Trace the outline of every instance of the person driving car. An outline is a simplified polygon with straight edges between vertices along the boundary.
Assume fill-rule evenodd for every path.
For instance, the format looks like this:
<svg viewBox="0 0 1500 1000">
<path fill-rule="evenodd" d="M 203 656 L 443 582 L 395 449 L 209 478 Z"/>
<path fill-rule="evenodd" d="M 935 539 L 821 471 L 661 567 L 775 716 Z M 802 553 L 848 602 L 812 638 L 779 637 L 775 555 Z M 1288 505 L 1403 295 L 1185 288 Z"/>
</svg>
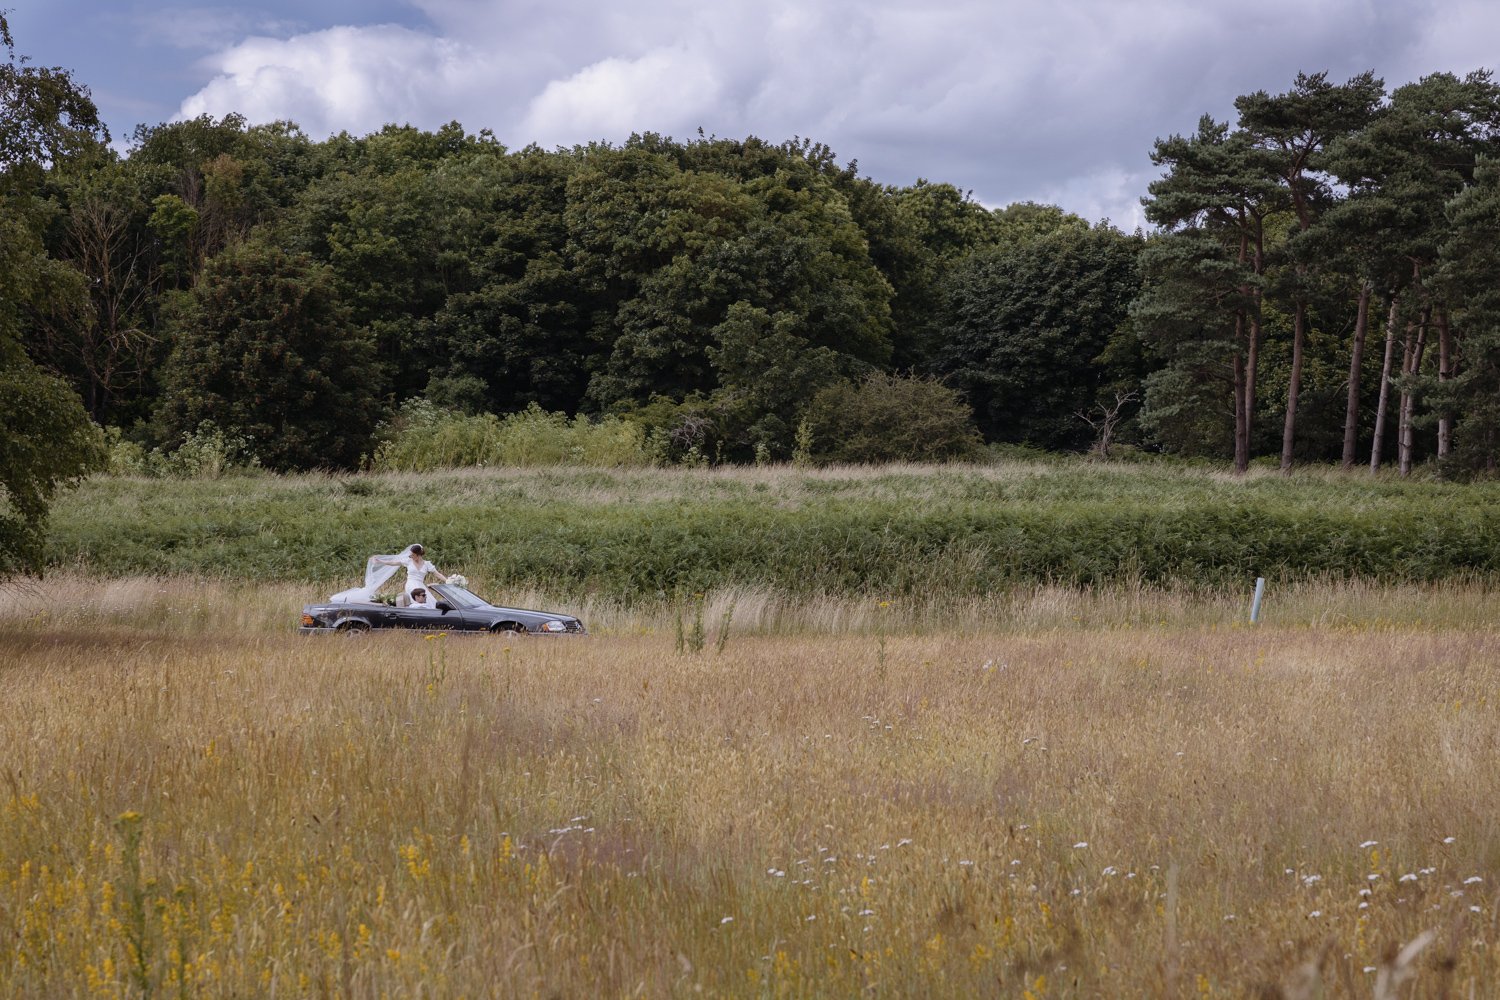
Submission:
<svg viewBox="0 0 1500 1000">
<path fill-rule="evenodd" d="M 407 606 L 412 609 L 421 609 L 436 610 L 436 605 L 435 601 L 424 588 L 419 587 L 412 590 L 410 594 L 410 604 Z"/>
</svg>

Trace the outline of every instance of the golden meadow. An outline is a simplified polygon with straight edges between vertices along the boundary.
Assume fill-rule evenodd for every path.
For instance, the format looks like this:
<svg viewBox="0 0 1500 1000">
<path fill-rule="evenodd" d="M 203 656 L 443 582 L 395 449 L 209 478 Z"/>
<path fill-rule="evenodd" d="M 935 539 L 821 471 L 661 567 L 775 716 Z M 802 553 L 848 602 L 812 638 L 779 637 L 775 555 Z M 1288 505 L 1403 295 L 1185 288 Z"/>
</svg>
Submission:
<svg viewBox="0 0 1500 1000">
<path fill-rule="evenodd" d="M 44 581 L 6 586 L 0 612 L 0 996 L 520 997 L 524 996 L 1485 997 L 1500 983 L 1496 814 L 1500 598 L 1478 577 L 1433 582 L 1273 581 L 1263 625 L 1244 623 L 1249 588 L 1027 582 L 976 594 L 799 594 L 753 581 L 662 597 L 522 585 L 481 564 L 474 589 L 513 602 L 581 613 L 592 634 L 561 640 L 401 636 L 305 638 L 291 632 L 299 606 L 337 582 L 54 572 Z"/>
</svg>

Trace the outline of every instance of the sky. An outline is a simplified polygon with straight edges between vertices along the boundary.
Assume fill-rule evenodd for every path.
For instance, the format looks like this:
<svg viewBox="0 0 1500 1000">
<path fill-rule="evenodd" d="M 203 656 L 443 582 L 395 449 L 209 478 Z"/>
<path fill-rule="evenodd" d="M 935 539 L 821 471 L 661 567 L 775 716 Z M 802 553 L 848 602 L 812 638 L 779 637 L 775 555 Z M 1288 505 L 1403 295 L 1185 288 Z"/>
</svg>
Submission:
<svg viewBox="0 0 1500 1000">
<path fill-rule="evenodd" d="M 1131 229 L 1143 223 L 1139 201 L 1157 172 L 1148 159 L 1155 138 L 1193 131 L 1202 113 L 1231 119 L 1236 95 L 1289 89 L 1298 72 L 1327 72 L 1336 83 L 1371 69 L 1392 88 L 1434 72 L 1500 68 L 1500 2 L 1477 0 L 801 0 L 257 0 L 231 6 L 153 4 L 124 0 L 4 0 L 18 52 L 40 65 L 66 67 L 88 87 L 121 147 L 137 124 L 239 112 L 255 123 L 290 118 L 316 140 L 342 130 L 361 135 L 394 121 L 430 129 L 456 119 L 472 133 L 488 127 L 509 148 L 624 140 L 633 132 L 815 139 L 880 183 L 948 182 L 992 208 L 1032 199 Z"/>
</svg>

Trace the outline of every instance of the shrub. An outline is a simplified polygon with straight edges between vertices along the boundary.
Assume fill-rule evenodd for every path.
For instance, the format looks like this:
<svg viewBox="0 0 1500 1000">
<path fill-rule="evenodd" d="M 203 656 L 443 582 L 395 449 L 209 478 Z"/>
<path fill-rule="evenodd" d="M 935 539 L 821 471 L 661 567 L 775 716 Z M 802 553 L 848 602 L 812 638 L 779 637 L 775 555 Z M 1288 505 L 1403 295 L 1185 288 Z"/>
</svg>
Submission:
<svg viewBox="0 0 1500 1000">
<path fill-rule="evenodd" d="M 981 443 L 971 409 L 957 392 L 932 379 L 873 374 L 858 383 L 841 383 L 828 387 L 814 396 L 804 415 L 804 430 L 799 435 L 799 451 L 816 463 L 875 463 L 893 461 L 921 462 L 972 459 L 980 454 Z"/>
<path fill-rule="evenodd" d="M 395 420 L 377 432 L 380 442 L 369 465 L 378 471 L 428 471 L 433 469 L 484 466 L 548 466 L 571 465 L 614 467 L 637 466 L 651 464 L 642 428 L 613 416 L 594 422 L 586 417 L 546 412 L 534 403 L 526 410 L 500 417 L 490 414 L 468 415 L 440 409 L 427 400 L 419 399 L 406 402 Z"/>
<path fill-rule="evenodd" d="M 719 400 L 694 393 L 680 401 L 659 395 L 653 396 L 647 404 L 630 406 L 625 412 L 625 419 L 643 430 L 649 451 L 655 461 L 664 464 L 700 467 L 722 459 L 725 444 L 724 427 L 732 421 Z"/>
<path fill-rule="evenodd" d="M 150 477 L 196 478 L 217 479 L 230 472 L 258 469 L 260 462 L 253 453 L 252 442 L 246 437 L 227 432 L 209 419 L 185 436 L 178 449 L 167 451 L 157 448 L 148 451 L 137 442 L 123 438 L 118 428 L 110 428 L 106 434 L 108 450 L 108 471 L 114 475 L 130 475 Z"/>
</svg>

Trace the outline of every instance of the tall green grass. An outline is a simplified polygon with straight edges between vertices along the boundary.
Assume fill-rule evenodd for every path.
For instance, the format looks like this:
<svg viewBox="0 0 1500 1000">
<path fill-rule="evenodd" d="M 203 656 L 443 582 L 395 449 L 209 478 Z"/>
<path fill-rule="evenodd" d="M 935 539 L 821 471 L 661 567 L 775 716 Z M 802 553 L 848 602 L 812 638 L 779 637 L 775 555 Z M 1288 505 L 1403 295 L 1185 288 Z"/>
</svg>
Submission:
<svg viewBox="0 0 1500 1000">
<path fill-rule="evenodd" d="M 650 599 L 737 585 L 795 594 L 848 593 L 972 596 L 1035 581 L 1090 586 L 1138 583 L 1222 587 L 1262 575 L 1282 580 L 1332 578 L 1394 583 L 1495 579 L 1500 567 L 1500 493 L 1491 485 L 1461 486 L 1328 476 L 1233 478 L 1181 469 L 1018 465 L 825 470 L 503 469 L 404 475 L 246 477 L 197 482 L 96 477 L 57 506 L 49 555 L 52 565 L 103 575 L 190 574 L 337 582 L 357 575 L 366 555 L 423 541 L 441 568 L 479 575 L 506 586 Z"/>
<path fill-rule="evenodd" d="M 643 428 L 613 416 L 594 421 L 586 417 L 547 412 L 533 403 L 528 409 L 500 417 L 489 413 L 470 416 L 443 411 L 420 399 L 405 404 L 395 422 L 385 430 L 370 464 L 375 471 L 421 472 L 450 468 L 506 466 L 525 467 L 573 465 L 613 467 L 642 466 L 653 464 Z"/>
</svg>

